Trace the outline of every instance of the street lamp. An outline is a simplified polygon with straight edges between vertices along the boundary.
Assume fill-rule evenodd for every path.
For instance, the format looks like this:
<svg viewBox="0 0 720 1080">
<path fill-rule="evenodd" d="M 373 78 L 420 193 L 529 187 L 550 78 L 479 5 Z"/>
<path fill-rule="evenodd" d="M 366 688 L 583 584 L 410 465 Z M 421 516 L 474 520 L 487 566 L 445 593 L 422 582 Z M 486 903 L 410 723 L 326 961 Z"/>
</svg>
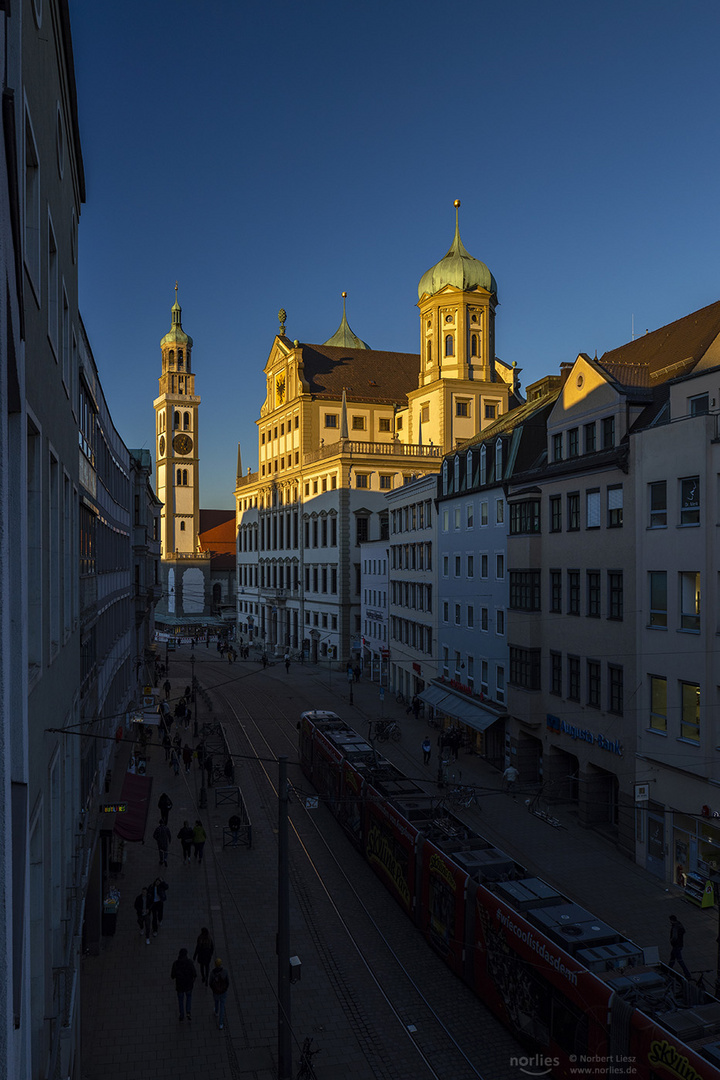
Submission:
<svg viewBox="0 0 720 1080">
<path fill-rule="evenodd" d="M 350 694 L 350 703 L 351 707 L 354 703 L 353 696 L 353 687 L 354 675 L 352 669 L 348 669 L 347 676 L 349 686 Z"/>
</svg>

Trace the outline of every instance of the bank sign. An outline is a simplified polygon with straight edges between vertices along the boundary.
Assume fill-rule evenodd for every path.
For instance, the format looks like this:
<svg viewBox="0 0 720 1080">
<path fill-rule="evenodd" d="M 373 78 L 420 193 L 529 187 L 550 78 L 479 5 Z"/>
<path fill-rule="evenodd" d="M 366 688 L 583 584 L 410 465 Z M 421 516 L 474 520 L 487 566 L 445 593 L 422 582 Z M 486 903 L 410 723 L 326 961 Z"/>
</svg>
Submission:
<svg viewBox="0 0 720 1080">
<path fill-rule="evenodd" d="M 624 752 L 622 744 L 619 740 L 612 740 L 600 733 L 594 732 L 589 729 L 578 727 L 550 714 L 546 714 L 546 728 L 553 733 L 567 735 L 572 739 L 585 742 L 602 750 L 622 756 Z"/>
</svg>

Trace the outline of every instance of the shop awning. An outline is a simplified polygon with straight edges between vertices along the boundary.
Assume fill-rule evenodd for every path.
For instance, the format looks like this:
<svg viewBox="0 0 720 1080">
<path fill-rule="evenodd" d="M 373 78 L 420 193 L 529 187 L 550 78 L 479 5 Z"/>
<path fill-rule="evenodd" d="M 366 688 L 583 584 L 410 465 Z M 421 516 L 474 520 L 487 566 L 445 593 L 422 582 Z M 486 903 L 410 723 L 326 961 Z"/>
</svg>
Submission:
<svg viewBox="0 0 720 1080">
<path fill-rule="evenodd" d="M 121 802 L 127 803 L 127 809 L 125 813 L 116 815 L 114 827 L 114 832 L 119 836 L 128 841 L 143 841 L 150 805 L 150 797 L 152 786 L 152 777 L 127 773 L 124 780 L 120 798 Z"/>
<path fill-rule="evenodd" d="M 464 697 L 437 686 L 430 686 L 419 694 L 420 699 L 431 705 L 438 711 L 480 732 L 484 732 L 499 718 L 498 714 L 488 711 L 481 706 Z"/>
</svg>

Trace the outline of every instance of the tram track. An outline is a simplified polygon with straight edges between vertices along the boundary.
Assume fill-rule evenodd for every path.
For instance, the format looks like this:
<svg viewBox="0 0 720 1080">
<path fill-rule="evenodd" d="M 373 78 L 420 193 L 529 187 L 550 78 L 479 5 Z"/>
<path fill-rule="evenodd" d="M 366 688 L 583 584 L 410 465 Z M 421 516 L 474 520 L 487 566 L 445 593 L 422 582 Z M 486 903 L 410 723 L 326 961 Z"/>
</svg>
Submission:
<svg viewBox="0 0 720 1080">
<path fill-rule="evenodd" d="M 388 906 L 386 894 L 328 811 L 310 813 L 303 808 L 302 813 L 292 812 L 292 826 L 299 843 L 289 865 L 294 897 L 332 990 L 374 1076 L 387 1080 L 406 1076 L 411 1053 L 435 1080 L 484 1080 L 477 1063 L 486 1059 L 478 1029 L 491 1029 L 487 1050 L 501 1039 L 508 1051 L 505 1061 L 520 1048 L 477 999 L 448 972 L 400 911 Z M 238 751 L 248 750 L 246 771 L 272 828 L 268 792 L 277 795 L 275 783 L 267 769 L 267 761 L 285 753 L 292 763 L 297 761 L 297 717 L 307 705 L 294 703 L 291 717 L 279 703 L 247 684 L 242 687 L 242 699 L 230 697 L 226 678 L 205 687 L 222 705 L 222 710 L 235 719 L 235 732 L 247 744 Z M 349 975 L 328 929 L 327 921 L 317 919 L 318 905 L 332 913 L 348 945 L 362 961 L 366 978 L 360 981 L 356 964 Z M 437 985 L 431 993 L 422 988 L 378 923 L 379 918 L 392 926 L 393 941 L 402 941 L 421 977 L 428 967 L 437 967 Z M 366 893 L 376 893 L 374 915 L 332 850 L 335 839 L 346 863 L 356 861 Z M 388 1017 L 381 1030 L 369 1019 L 363 1002 L 371 984 L 385 1003 L 375 1015 Z M 403 1031 L 403 1050 L 398 1052 L 398 1027 Z M 415 1068 L 412 1076 L 420 1077 L 422 1072 Z"/>
</svg>

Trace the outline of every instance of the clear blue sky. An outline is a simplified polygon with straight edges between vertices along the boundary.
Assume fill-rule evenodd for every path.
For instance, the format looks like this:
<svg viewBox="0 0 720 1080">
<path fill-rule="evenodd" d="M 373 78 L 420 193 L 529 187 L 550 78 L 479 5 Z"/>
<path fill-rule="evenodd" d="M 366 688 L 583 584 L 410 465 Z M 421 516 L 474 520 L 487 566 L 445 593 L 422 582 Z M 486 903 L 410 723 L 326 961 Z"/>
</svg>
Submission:
<svg viewBox="0 0 720 1080">
<path fill-rule="evenodd" d="M 200 396 L 201 505 L 232 508 L 237 446 L 241 442 L 244 468 L 257 468 L 256 420 L 264 397 L 264 368 L 283 306 L 289 337 L 317 344 L 334 334 L 346 290 L 350 325 L 372 348 L 418 352 L 417 284 L 425 270 L 445 255 L 454 230 L 453 198 L 461 198 L 461 234 L 468 251 L 488 264 L 498 282 L 497 355 L 521 366 L 524 386 L 582 352 L 603 353 L 637 335 L 720 299 L 720 132 L 717 64 L 720 12 L 717 2 L 550 2 L 458 0 L 444 8 L 427 0 L 251 2 L 244 0 L 127 0 L 123 5 L 70 0 L 87 194 L 80 230 L 81 308 L 114 420 L 127 445 L 153 447 L 161 338 L 168 329 L 177 278 L 185 330 L 193 337 L 197 392 Z"/>
</svg>

